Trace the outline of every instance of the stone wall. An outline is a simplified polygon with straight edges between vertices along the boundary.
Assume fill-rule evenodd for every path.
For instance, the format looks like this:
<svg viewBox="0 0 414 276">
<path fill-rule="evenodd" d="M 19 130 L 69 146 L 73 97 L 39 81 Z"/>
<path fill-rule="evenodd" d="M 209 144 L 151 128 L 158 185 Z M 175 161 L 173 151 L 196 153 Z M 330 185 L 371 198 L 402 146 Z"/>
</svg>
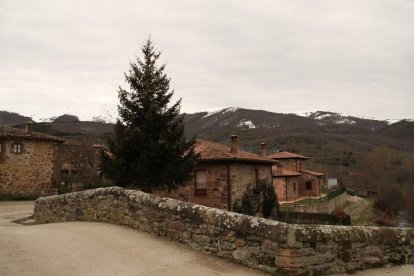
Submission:
<svg viewBox="0 0 414 276">
<path fill-rule="evenodd" d="M 0 155 L 0 195 L 11 196 L 21 195 L 22 196 L 38 196 L 56 194 L 59 176 L 59 170 L 57 162 L 58 154 L 58 144 L 46 141 L 15 139 L 2 140 L 3 149 Z M 17 154 L 13 152 L 13 143 L 20 143 L 22 147 L 21 153 Z"/>
<path fill-rule="evenodd" d="M 184 244 L 194 249 L 242 263 L 249 266 L 271 272 L 286 272 L 290 274 L 304 273 L 308 276 L 312 273 L 324 274 L 346 272 L 392 264 L 414 263 L 414 228 L 361 227 L 294 225 L 254 217 L 157 196 L 136 191 L 113 187 L 37 199 L 35 205 L 34 216 L 37 223 L 46 223 L 72 221 L 96 221 L 116 223 L 165 237 Z"/>
<path fill-rule="evenodd" d="M 299 185 L 301 182 L 301 178 L 298 176 L 294 176 L 292 177 L 273 177 L 273 186 L 275 190 L 275 192 L 279 201 L 283 201 L 296 200 L 299 196 Z"/>
<path fill-rule="evenodd" d="M 231 194 L 232 202 L 231 207 L 241 202 L 242 198 L 248 189 L 255 190 L 257 181 L 263 181 L 267 184 L 272 184 L 272 173 L 271 164 L 258 164 L 240 163 L 232 164 L 230 168 L 231 182 L 232 196 Z"/>
</svg>

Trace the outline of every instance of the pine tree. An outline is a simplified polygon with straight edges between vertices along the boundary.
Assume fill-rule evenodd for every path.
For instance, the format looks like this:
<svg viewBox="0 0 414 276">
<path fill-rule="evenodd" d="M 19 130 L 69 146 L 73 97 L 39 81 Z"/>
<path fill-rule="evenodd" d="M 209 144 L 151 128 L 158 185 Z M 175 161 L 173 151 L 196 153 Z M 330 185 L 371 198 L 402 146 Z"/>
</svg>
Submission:
<svg viewBox="0 0 414 276">
<path fill-rule="evenodd" d="M 120 102 L 118 106 L 119 118 L 116 123 L 113 138 L 108 140 L 110 155 L 104 155 L 103 159 L 102 168 L 104 175 L 111 179 L 119 186 L 134 186 L 146 192 L 150 192 L 156 189 L 169 190 L 176 188 L 187 181 L 198 157 L 194 152 L 195 138 L 186 139 L 184 135 L 184 117 L 180 113 L 180 107 L 181 99 L 171 105 L 169 104 L 174 93 L 169 86 L 170 80 L 164 72 L 165 64 L 158 66 L 157 62 L 161 53 L 155 50 L 152 42 L 149 38 L 142 47 L 143 59 L 136 58 L 136 63 L 130 63 L 129 73 L 125 73 L 126 82 L 130 85 L 130 91 L 119 88 L 118 95 Z"/>
</svg>

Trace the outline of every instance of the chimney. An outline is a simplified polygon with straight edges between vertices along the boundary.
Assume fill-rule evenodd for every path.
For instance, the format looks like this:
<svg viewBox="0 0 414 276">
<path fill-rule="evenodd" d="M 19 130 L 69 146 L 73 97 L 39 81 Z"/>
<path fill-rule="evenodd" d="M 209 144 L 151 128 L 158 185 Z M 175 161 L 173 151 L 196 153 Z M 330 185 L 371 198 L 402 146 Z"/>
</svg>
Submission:
<svg viewBox="0 0 414 276">
<path fill-rule="evenodd" d="M 237 153 L 238 151 L 238 139 L 237 135 L 231 135 L 231 145 L 230 152 L 233 153 Z"/>
<path fill-rule="evenodd" d="M 261 143 L 260 146 L 260 156 L 263 157 L 267 156 L 267 147 L 265 143 Z"/>
<path fill-rule="evenodd" d="M 29 121 L 26 125 L 25 129 L 25 133 L 29 135 L 32 134 L 32 123 L 30 122 Z"/>
</svg>

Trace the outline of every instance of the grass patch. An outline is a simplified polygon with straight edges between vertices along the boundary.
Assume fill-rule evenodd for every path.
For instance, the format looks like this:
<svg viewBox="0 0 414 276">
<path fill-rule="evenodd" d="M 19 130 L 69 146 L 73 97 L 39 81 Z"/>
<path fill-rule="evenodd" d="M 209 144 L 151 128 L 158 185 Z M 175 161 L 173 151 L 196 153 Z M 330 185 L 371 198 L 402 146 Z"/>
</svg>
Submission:
<svg viewBox="0 0 414 276">
<path fill-rule="evenodd" d="M 295 202 L 289 203 L 284 203 L 279 206 L 283 207 L 294 207 L 300 205 L 304 206 L 303 205 L 307 206 L 309 205 L 318 204 L 322 202 L 326 201 L 326 196 L 320 198 L 315 199 L 311 198 L 306 198 Z"/>
<path fill-rule="evenodd" d="M 375 225 L 374 220 L 375 222 L 374 209 L 373 207 L 374 201 L 372 198 L 367 198 L 368 204 L 367 208 L 365 208 L 361 215 L 356 219 L 353 219 L 352 222 L 352 226 L 358 226 L 371 225 Z"/>
</svg>

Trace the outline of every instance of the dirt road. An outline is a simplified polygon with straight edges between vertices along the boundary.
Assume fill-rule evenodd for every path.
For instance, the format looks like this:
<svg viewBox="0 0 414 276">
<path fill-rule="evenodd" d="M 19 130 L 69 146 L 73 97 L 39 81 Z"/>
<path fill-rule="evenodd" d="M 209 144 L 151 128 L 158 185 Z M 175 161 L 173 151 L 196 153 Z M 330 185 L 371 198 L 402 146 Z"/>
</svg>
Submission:
<svg viewBox="0 0 414 276">
<path fill-rule="evenodd" d="M 19 225 L 10 221 L 29 215 L 33 209 L 33 202 L 0 202 L 0 275 L 4 276 L 9 275 L 263 275 L 261 272 L 217 258 L 194 251 L 176 243 L 122 226 L 104 223 L 84 222 L 77 222 L 37 225 Z"/>
<path fill-rule="evenodd" d="M 33 202 L 0 202 L 0 276 L 15 275 L 141 275 L 264 275 L 262 272 L 194 251 L 179 244 L 123 226 L 96 222 L 74 222 L 38 225 L 23 225 L 14 223 L 11 221 L 30 215 L 33 210 Z M 402 276 L 414 275 L 414 265 L 400 267 L 386 268 L 356 273 L 360 275 L 395 275 Z"/>
</svg>

